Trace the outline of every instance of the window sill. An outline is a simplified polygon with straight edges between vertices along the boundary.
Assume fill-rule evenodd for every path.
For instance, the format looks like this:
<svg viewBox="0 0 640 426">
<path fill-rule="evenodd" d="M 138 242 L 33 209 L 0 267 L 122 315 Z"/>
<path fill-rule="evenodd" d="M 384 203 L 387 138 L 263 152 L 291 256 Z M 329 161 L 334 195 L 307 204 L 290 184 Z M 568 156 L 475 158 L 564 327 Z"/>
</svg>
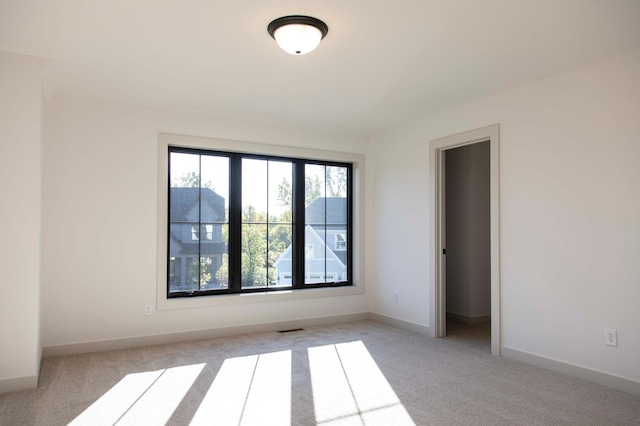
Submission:
<svg viewBox="0 0 640 426">
<path fill-rule="evenodd" d="M 363 286 L 353 285 L 352 286 L 313 288 L 298 290 L 269 291 L 238 294 L 231 294 L 175 298 L 168 299 L 163 295 L 157 299 L 157 310 L 165 310 L 219 306 L 249 304 L 275 302 L 330 297 L 340 297 L 364 294 L 364 290 Z"/>
</svg>

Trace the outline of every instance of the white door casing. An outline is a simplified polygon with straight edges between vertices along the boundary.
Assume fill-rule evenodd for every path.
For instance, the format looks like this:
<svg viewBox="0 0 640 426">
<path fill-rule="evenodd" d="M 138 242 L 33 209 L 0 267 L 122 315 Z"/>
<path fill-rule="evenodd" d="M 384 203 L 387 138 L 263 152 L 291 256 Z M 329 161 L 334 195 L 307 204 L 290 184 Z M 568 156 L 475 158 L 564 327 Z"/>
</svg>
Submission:
<svg viewBox="0 0 640 426">
<path fill-rule="evenodd" d="M 480 142 L 490 141 L 490 222 L 491 260 L 491 354 L 500 356 L 501 341 L 500 248 L 499 189 L 499 123 L 489 126 L 437 139 L 430 141 L 430 218 L 430 244 L 432 251 L 430 258 L 431 273 L 430 278 L 430 331 L 431 337 L 442 337 L 446 335 L 446 286 L 445 276 L 446 256 L 442 254 L 445 247 L 445 231 L 444 150 Z"/>
</svg>

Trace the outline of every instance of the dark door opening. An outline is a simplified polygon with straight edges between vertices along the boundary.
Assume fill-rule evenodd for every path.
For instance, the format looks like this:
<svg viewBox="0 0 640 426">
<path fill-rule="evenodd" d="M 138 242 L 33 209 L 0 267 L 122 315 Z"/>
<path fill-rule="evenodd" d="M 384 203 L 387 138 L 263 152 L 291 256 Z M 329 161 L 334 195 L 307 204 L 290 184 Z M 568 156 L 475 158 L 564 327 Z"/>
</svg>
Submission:
<svg viewBox="0 0 640 426">
<path fill-rule="evenodd" d="M 446 306 L 446 334 L 448 338 L 491 352 L 491 251 L 490 212 L 490 141 L 486 141 L 444 150 L 444 191 L 445 215 L 444 213 L 446 260 L 445 276 Z"/>
</svg>

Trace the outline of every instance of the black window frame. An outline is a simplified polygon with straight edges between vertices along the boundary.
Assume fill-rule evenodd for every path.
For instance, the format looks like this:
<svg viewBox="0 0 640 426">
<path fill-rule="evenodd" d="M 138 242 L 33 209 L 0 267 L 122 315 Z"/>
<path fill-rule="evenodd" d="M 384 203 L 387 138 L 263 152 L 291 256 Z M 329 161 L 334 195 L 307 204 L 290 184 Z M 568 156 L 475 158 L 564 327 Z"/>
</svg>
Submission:
<svg viewBox="0 0 640 426">
<path fill-rule="evenodd" d="M 209 296 L 218 295 L 299 290 L 317 288 L 344 287 L 353 286 L 354 257 L 353 230 L 353 200 L 354 196 L 353 181 L 353 163 L 336 161 L 228 151 L 185 147 L 168 145 L 167 178 L 167 238 L 166 267 L 167 271 L 166 294 L 167 299 L 175 298 Z M 229 158 L 229 172 L 228 253 L 229 281 L 227 289 L 211 289 L 170 292 L 170 273 L 171 207 L 171 153 L 219 156 Z M 242 274 L 242 159 L 253 159 L 291 162 L 293 167 L 292 180 L 292 260 L 292 284 L 288 286 L 242 288 L 241 278 Z M 346 230 L 346 269 L 347 279 L 342 281 L 313 283 L 305 283 L 305 165 L 318 165 L 326 167 L 342 167 L 346 169 Z M 325 207 L 325 227 L 327 213 Z M 202 226 L 204 222 L 199 222 L 198 226 Z M 327 274 L 325 256 L 325 274 Z"/>
</svg>

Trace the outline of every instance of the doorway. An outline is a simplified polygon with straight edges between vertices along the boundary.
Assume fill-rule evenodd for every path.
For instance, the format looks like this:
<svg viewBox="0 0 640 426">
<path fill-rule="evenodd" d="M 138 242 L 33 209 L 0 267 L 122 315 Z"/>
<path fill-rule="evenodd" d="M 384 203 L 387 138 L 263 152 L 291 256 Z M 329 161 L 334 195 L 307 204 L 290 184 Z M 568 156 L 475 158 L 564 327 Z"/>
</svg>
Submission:
<svg viewBox="0 0 640 426">
<path fill-rule="evenodd" d="M 444 288 L 446 305 L 445 330 L 447 338 L 490 353 L 491 290 L 490 285 L 490 141 L 484 141 L 444 150 L 444 225 L 445 255 Z"/>
<path fill-rule="evenodd" d="M 449 319 L 464 322 L 475 322 L 490 321 L 491 353 L 499 357 L 501 342 L 500 310 L 499 249 L 499 128 L 497 124 L 483 128 L 434 140 L 430 142 L 431 184 L 432 193 L 430 209 L 432 214 L 431 245 L 433 252 L 431 259 L 431 301 L 430 328 L 432 337 L 443 337 L 447 335 L 447 306 L 449 310 Z M 447 201 L 447 181 L 450 196 L 456 199 Z M 457 226 L 447 228 L 447 219 Z M 478 181 L 483 179 L 487 180 L 485 188 Z M 448 253 L 452 264 L 447 264 Z M 458 170 L 447 170 L 447 166 Z M 489 164 L 482 162 L 485 157 Z M 480 162 L 472 166 L 472 161 Z M 449 283 L 447 275 L 451 275 Z"/>
</svg>

